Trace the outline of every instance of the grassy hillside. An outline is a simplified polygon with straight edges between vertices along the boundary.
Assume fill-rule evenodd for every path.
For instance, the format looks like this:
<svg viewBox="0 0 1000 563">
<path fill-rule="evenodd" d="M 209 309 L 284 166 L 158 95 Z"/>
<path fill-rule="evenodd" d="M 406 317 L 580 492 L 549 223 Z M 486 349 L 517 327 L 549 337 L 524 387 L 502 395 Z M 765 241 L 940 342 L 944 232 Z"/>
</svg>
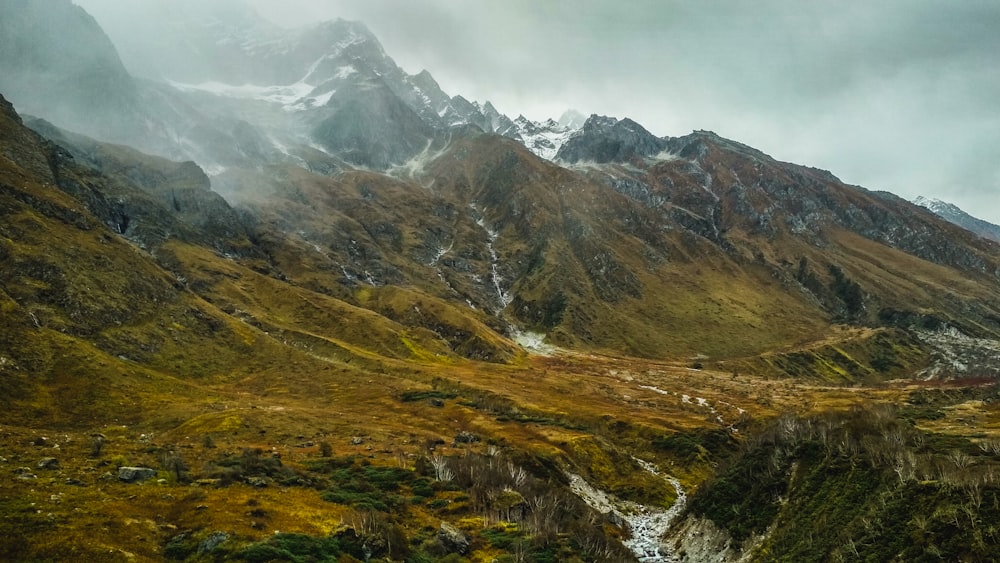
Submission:
<svg viewBox="0 0 1000 563">
<path fill-rule="evenodd" d="M 768 238 L 733 228 L 728 245 L 699 234 L 593 179 L 540 161 L 506 139 L 468 134 L 406 180 L 355 169 L 324 177 L 295 167 L 276 167 L 248 179 L 236 209 L 208 189 L 197 169 L 69 136 L 56 145 L 27 130 L 8 106 L 0 119 L 0 463 L 0 558 L 15 560 L 208 560 L 579 561 L 631 560 L 621 541 L 631 534 L 619 517 L 590 509 L 571 490 L 570 473 L 615 496 L 657 509 L 679 498 L 670 483 L 643 468 L 642 459 L 696 493 L 689 512 L 738 539 L 759 537 L 759 557 L 831 557 L 844 543 L 809 542 L 806 517 L 827 510 L 861 554 L 910 557 L 902 542 L 876 544 L 871 521 L 924 540 L 924 545 L 956 558 L 991 557 L 992 445 L 1000 426 L 990 388 L 913 381 L 914 374 L 940 359 L 912 327 L 956 327 L 983 339 L 994 333 L 995 288 L 987 275 L 914 256 L 846 229 L 830 229 L 823 248 L 782 232 Z M 513 326 L 546 332 L 552 355 L 532 354 L 515 344 Z M 141 484 L 121 479 L 133 465 L 152 470 Z M 855 490 L 859 509 L 832 493 Z M 883 448 L 886 435 L 899 437 L 893 450 Z M 894 414 L 875 407 L 906 403 Z"/>
</svg>

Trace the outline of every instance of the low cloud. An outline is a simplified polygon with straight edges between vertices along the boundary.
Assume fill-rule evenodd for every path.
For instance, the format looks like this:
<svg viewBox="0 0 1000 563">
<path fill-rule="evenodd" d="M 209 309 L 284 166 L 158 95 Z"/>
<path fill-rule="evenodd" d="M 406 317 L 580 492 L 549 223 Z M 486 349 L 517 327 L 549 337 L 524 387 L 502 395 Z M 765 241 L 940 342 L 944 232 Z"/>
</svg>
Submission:
<svg viewBox="0 0 1000 563">
<path fill-rule="evenodd" d="M 337 17 L 364 21 L 402 67 L 413 74 L 426 67 L 448 93 L 493 102 L 501 112 L 535 118 L 557 117 L 568 106 L 587 112 L 631 117 L 658 135 L 683 135 L 693 129 L 709 129 L 761 149 L 779 159 L 828 169 L 848 182 L 891 191 L 907 198 L 924 195 L 950 201 L 988 220 L 1000 223 L 1000 117 L 1000 66 L 994 62 L 1000 50 L 1000 4 L 992 1 L 900 0 L 805 3 L 780 0 L 703 2 L 644 0 L 624 3 L 607 0 L 504 1 L 386 0 L 247 0 L 260 15 L 286 28 Z M 132 13 L 153 8 L 164 0 L 130 0 L 127 9 L 113 0 L 76 0 L 95 15 L 117 43 L 142 41 Z M 216 12 L 237 14 L 239 1 L 227 0 Z"/>
</svg>

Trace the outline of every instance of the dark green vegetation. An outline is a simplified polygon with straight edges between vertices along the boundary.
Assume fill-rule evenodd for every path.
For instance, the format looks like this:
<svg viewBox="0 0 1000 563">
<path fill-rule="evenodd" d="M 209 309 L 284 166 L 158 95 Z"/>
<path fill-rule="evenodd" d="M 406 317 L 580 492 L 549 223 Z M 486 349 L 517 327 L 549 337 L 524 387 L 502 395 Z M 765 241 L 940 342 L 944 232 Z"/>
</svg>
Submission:
<svg viewBox="0 0 1000 563">
<path fill-rule="evenodd" d="M 542 481 L 495 449 L 489 455 L 471 454 L 452 460 L 438 455 L 417 460 L 416 469 L 372 465 L 366 457 L 350 456 L 306 460 L 300 476 L 320 491 L 322 500 L 353 508 L 343 517 L 348 523 L 324 537 L 281 532 L 262 541 L 250 543 L 234 540 L 221 532 L 189 531 L 170 537 L 162 549 L 167 559 L 184 560 L 209 555 L 213 560 L 282 561 L 331 561 L 345 555 L 361 560 L 376 558 L 411 561 L 437 561 L 449 556 L 457 562 L 474 550 L 516 552 L 525 561 L 602 561 L 610 557 L 627 557 L 620 546 L 604 537 L 599 521 L 581 501 L 560 486 L 561 474 L 550 475 L 558 482 Z M 458 521 L 465 531 L 454 528 L 454 538 L 429 525 L 410 533 L 404 526 L 414 521 Z M 252 462 L 258 469 L 245 469 L 240 476 L 249 481 L 262 473 L 264 466 L 281 467 L 281 462 L 270 458 Z M 268 510 L 254 507 L 247 513 L 258 522 L 268 522 Z M 248 465 L 247 458 L 260 459 L 260 452 L 244 452 L 238 459 L 240 466 Z M 224 480 L 215 486 L 229 486 Z"/>
<path fill-rule="evenodd" d="M 1000 453 L 994 440 L 975 440 L 923 430 L 913 425 L 912 416 L 927 416 L 915 406 L 900 410 L 884 405 L 853 409 L 846 413 L 804 417 L 784 416 L 749 436 L 739 453 L 692 498 L 687 514 L 708 518 L 727 531 L 737 543 L 757 535 L 764 538 L 752 553 L 760 561 L 816 561 L 820 560 L 875 561 L 993 560 L 1000 557 L 1000 480 Z M 997 400 L 995 386 L 980 397 Z"/>
</svg>

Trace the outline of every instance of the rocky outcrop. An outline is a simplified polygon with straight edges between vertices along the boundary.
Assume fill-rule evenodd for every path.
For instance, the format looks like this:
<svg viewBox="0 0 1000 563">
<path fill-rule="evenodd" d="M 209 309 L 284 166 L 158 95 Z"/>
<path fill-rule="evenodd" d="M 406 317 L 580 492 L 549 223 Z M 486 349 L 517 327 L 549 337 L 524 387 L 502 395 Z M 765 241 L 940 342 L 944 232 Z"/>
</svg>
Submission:
<svg viewBox="0 0 1000 563">
<path fill-rule="evenodd" d="M 394 94 L 380 77 L 371 77 L 345 89 L 339 90 L 329 102 L 330 106 L 335 108 L 335 113 L 313 129 L 313 137 L 326 148 L 351 163 L 378 169 L 385 169 L 394 164 L 401 164 L 428 146 L 434 134 L 433 129 L 421 119 L 415 111 Z"/>
<path fill-rule="evenodd" d="M 627 118 L 619 120 L 611 117 L 592 115 L 584 124 L 581 130 L 564 143 L 556 155 L 556 159 L 570 163 L 574 163 L 583 161 L 600 163 L 619 162 L 627 162 L 637 158 L 655 156 L 667 147 L 667 141 L 656 137 L 637 123 Z"/>
<path fill-rule="evenodd" d="M 744 546 L 735 546 L 729 533 L 715 525 L 711 520 L 689 515 L 673 527 L 668 537 L 668 542 L 673 548 L 673 552 L 679 562 L 686 563 L 735 563 L 749 560 L 750 547 L 756 542 L 752 537 Z"/>
<path fill-rule="evenodd" d="M 455 526 L 447 522 L 442 522 L 439 528 L 438 537 L 441 543 L 449 553 L 457 553 L 461 555 L 465 555 L 470 551 L 471 545 L 469 537 L 463 532 Z"/>
<path fill-rule="evenodd" d="M 35 465 L 39 469 L 44 469 L 51 470 L 58 469 L 60 466 L 58 459 L 51 457 L 47 457 L 42 459 Z"/>
</svg>

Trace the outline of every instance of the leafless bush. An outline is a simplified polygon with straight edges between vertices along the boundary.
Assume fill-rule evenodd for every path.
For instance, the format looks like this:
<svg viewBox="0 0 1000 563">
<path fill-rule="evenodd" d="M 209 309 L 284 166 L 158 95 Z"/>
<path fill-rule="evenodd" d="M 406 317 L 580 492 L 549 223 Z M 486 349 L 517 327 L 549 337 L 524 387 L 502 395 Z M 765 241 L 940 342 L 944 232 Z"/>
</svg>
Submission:
<svg viewBox="0 0 1000 563">
<path fill-rule="evenodd" d="M 435 474 L 435 480 L 443 482 L 449 482 L 453 480 L 456 474 L 448 467 L 448 462 L 446 458 L 440 454 L 436 454 L 431 458 L 430 462 Z"/>
<path fill-rule="evenodd" d="M 1000 439 L 992 438 L 988 438 L 979 442 L 978 447 L 985 453 L 995 456 L 1000 455 Z"/>
</svg>

